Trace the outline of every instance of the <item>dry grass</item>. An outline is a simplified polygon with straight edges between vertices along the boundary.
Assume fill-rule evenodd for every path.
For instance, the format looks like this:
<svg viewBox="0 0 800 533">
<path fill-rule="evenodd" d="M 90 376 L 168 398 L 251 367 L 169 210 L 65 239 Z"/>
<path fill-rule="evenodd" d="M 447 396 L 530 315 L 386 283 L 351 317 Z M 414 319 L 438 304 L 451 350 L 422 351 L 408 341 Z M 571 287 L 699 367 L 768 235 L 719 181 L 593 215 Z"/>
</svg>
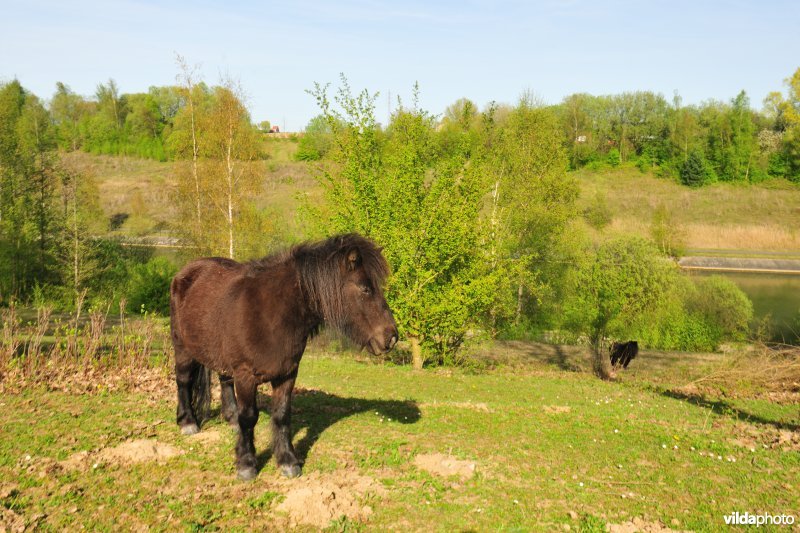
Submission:
<svg viewBox="0 0 800 533">
<path fill-rule="evenodd" d="M 693 390 L 699 388 L 706 391 L 710 389 L 719 394 L 729 395 L 733 393 L 751 392 L 777 399 L 776 395 L 785 395 L 791 402 L 800 399 L 800 348 L 793 346 L 770 347 L 765 345 L 758 345 L 751 351 L 739 353 L 730 358 L 721 359 L 710 372 L 687 383 L 682 389 Z"/>
<path fill-rule="evenodd" d="M 67 167 L 82 174 L 94 177 L 98 184 L 101 207 L 108 216 L 118 213 L 138 214 L 147 216 L 158 222 L 168 220 L 173 214 L 171 196 L 174 185 L 174 163 L 164 163 L 151 160 L 120 156 L 98 156 L 80 152 L 62 153 L 62 160 Z"/>
<path fill-rule="evenodd" d="M 724 224 L 705 222 L 686 222 L 679 224 L 686 247 L 690 249 L 713 250 L 735 250 L 759 252 L 772 252 L 777 251 L 789 253 L 800 252 L 800 233 L 796 228 L 792 228 L 769 221 L 758 224 L 741 224 L 733 222 Z M 616 216 L 602 232 L 607 236 L 638 235 L 646 237 L 650 236 L 650 219 L 625 216 Z"/>
<path fill-rule="evenodd" d="M 107 218 L 121 212 L 130 216 L 118 231 L 124 234 L 145 235 L 160 232 L 174 222 L 176 213 L 173 197 L 175 191 L 177 167 L 181 162 L 160 162 L 121 156 L 100 156 L 79 152 L 62 153 L 65 166 L 77 172 L 94 177 L 98 185 L 101 207 Z M 314 165 L 293 161 L 298 144 L 285 139 L 265 140 L 268 159 L 252 163 L 263 177 L 261 187 L 255 202 L 259 208 L 273 210 L 276 216 L 287 223 L 290 231 L 297 228 L 292 226 L 298 206 L 297 193 L 318 194 L 319 189 L 313 177 Z"/>
<path fill-rule="evenodd" d="M 654 211 L 661 205 L 665 206 L 685 232 L 687 247 L 692 248 L 734 249 L 760 251 L 800 252 L 800 188 L 784 181 L 776 180 L 753 186 L 748 186 L 720 183 L 698 189 L 689 189 L 667 179 L 660 179 L 631 168 L 624 168 L 613 171 L 596 172 L 580 171 L 575 174 L 581 189 L 580 206 L 585 207 L 599 192 L 605 194 L 614 215 L 612 223 L 604 230 L 603 235 L 635 234 L 648 236 Z"/>
<path fill-rule="evenodd" d="M 124 379 L 147 369 L 156 369 L 166 373 L 171 356 L 171 347 L 168 328 L 163 320 L 148 315 L 131 319 L 121 315 L 117 325 L 109 326 L 109 309 L 93 310 L 85 316 L 78 312 L 64 322 L 52 319 L 52 310 L 46 307 L 37 309 L 36 319 L 26 322 L 20 319 L 16 307 L 12 305 L 3 310 L 2 343 L 0 347 L 0 390 L 17 391 L 36 385 L 57 386 L 74 381 L 80 382 L 83 375 L 95 373 L 118 376 L 121 384 L 131 381 Z"/>
</svg>

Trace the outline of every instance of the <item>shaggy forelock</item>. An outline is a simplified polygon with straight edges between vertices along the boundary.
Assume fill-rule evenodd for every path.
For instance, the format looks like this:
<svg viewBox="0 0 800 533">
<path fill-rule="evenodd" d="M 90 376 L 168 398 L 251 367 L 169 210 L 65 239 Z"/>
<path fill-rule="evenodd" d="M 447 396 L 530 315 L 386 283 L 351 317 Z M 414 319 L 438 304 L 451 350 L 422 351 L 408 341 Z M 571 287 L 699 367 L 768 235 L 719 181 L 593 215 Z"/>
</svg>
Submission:
<svg viewBox="0 0 800 533">
<path fill-rule="evenodd" d="M 347 321 L 347 313 L 344 307 L 342 283 L 349 252 L 357 250 L 360 258 L 361 266 L 374 289 L 382 289 L 390 271 L 388 265 L 379 248 L 373 241 L 357 234 L 346 234 L 332 237 L 324 241 L 297 245 L 289 252 L 289 256 L 295 260 L 299 271 L 302 288 L 310 304 L 322 317 L 327 324 L 343 329 Z"/>
</svg>

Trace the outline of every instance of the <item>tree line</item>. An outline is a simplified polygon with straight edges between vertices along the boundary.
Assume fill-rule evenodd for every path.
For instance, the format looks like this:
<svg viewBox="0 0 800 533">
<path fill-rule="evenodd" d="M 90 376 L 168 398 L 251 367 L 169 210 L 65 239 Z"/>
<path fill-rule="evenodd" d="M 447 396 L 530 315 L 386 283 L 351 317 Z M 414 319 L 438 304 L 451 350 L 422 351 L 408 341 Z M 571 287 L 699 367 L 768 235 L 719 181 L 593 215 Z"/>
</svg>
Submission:
<svg viewBox="0 0 800 533">
<path fill-rule="evenodd" d="M 547 106 L 557 118 L 570 169 L 615 167 L 624 164 L 634 164 L 642 170 L 677 179 L 686 185 L 697 186 L 716 181 L 756 183 L 770 177 L 779 177 L 800 183 L 800 68 L 786 81 L 787 93 L 772 92 L 765 99 L 762 112 L 753 110 L 748 95 L 743 91 L 728 102 L 709 100 L 697 105 L 684 105 L 677 92 L 670 102 L 663 95 L 645 91 L 627 92 L 615 95 L 598 96 L 582 93 L 567 96 L 559 105 Z M 316 116 L 308 125 L 297 156 L 301 160 L 320 159 L 328 148 L 325 138 L 329 130 L 324 121 Z M 479 108 L 469 99 L 460 99 L 450 106 L 438 120 L 438 129 L 447 131 L 455 124 L 468 122 L 480 128 Z M 492 104 L 498 117 L 511 113 L 514 106 Z"/>
<path fill-rule="evenodd" d="M 786 82 L 787 93 L 773 92 L 765 98 L 761 112 L 754 110 L 744 90 L 729 101 L 708 100 L 698 105 L 684 105 L 677 92 L 670 101 L 661 94 L 645 91 L 599 96 L 582 93 L 567 96 L 558 104 L 551 107 L 558 120 L 571 169 L 594 168 L 634 163 L 641 169 L 676 178 L 688 185 L 699 185 L 715 181 L 759 182 L 769 177 L 781 177 L 800 182 L 800 72 L 800 68 Z M 185 89 L 187 66 L 180 57 L 182 83 L 175 86 L 151 87 L 146 93 L 121 93 L 114 79 L 99 84 L 93 97 L 88 98 L 75 94 L 66 84 L 58 83 L 49 107 L 54 125 L 55 140 L 61 149 L 72 150 L 81 149 L 92 153 L 135 156 L 163 160 L 180 159 L 185 146 L 175 132 L 190 99 Z M 327 126 L 318 116 L 306 126 L 307 139 L 302 139 L 297 159 L 314 160 L 323 156 L 327 148 L 324 138 Z M 462 98 L 435 119 L 441 129 L 456 120 L 468 120 L 477 116 L 478 108 L 474 103 Z M 192 85 L 199 105 L 215 91 L 201 81 Z M 498 115 L 510 112 L 513 106 L 495 106 Z M 472 116 L 457 116 L 465 111 Z"/>
</svg>

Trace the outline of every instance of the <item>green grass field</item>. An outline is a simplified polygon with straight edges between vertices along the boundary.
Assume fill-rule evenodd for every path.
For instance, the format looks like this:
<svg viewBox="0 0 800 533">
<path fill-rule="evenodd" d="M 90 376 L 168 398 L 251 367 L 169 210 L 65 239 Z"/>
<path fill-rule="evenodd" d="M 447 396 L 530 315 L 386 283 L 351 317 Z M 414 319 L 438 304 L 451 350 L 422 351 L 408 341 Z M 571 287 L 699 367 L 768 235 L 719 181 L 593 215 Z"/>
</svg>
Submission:
<svg viewBox="0 0 800 533">
<path fill-rule="evenodd" d="M 607 524 L 644 529 L 660 525 L 680 530 L 714 531 L 723 527 L 723 515 L 737 511 L 800 514 L 800 415 L 797 404 L 772 403 L 763 399 L 691 398 L 662 391 L 689 379 L 720 356 L 644 353 L 618 383 L 601 382 L 587 373 L 561 369 L 582 365 L 580 352 L 549 353 L 533 345 L 517 350 L 517 361 L 479 374 L 457 369 L 415 371 L 389 363 L 313 350 L 303 360 L 294 405 L 295 446 L 306 461 L 302 478 L 282 480 L 269 457 L 268 396 L 261 397 L 262 415 L 256 430 L 256 446 L 264 467 L 254 483 L 238 482 L 233 467 L 234 431 L 214 418 L 197 437 L 181 437 L 174 423 L 174 393 L 166 374 L 146 391 L 79 394 L 39 388 L 0 397 L 0 509 L 6 522 L 28 523 L 44 530 L 214 530 L 235 531 L 330 528 L 343 531 L 395 529 L 453 531 L 603 530 Z M 171 458 L 133 463 L 137 455 L 114 454 L 120 444 L 146 438 L 179 454 Z"/>
</svg>

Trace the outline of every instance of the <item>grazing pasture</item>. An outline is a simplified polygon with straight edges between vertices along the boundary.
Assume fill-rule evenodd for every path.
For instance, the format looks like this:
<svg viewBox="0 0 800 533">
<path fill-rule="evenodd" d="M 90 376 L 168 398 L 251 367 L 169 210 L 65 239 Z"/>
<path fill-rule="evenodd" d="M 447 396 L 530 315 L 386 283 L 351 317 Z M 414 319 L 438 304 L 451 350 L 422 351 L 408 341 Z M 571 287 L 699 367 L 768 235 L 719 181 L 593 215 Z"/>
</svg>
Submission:
<svg viewBox="0 0 800 533">
<path fill-rule="evenodd" d="M 314 341 L 302 363 L 293 404 L 294 447 L 305 464 L 301 478 L 285 479 L 271 461 L 269 416 L 262 416 L 254 432 L 260 473 L 253 482 L 237 481 L 232 449 L 237 434 L 217 415 L 195 436 L 182 436 L 175 425 L 174 383 L 166 366 L 147 370 L 125 381 L 106 380 L 95 372 L 96 388 L 79 376 L 46 386 L 4 382 L 0 407 L 0 510 L 4 527 L 37 526 L 47 530 L 86 529 L 224 530 L 283 529 L 294 524 L 301 530 L 428 530 L 433 523 L 438 530 L 602 530 L 606 527 L 671 528 L 677 530 L 716 530 L 723 526 L 723 516 L 733 512 L 800 514 L 800 422 L 796 394 L 768 396 L 755 392 L 700 395 L 696 386 L 680 387 L 714 371 L 728 356 L 641 351 L 616 384 L 599 381 L 588 372 L 589 356 L 583 349 L 524 343 L 497 343 L 484 348 L 496 364 L 478 375 L 468 369 L 450 368 L 419 372 L 370 356 L 328 352 L 322 338 Z M 260 388 L 259 409 L 269 413 L 269 386 Z M 211 410 L 219 414 L 218 393 Z"/>
</svg>

